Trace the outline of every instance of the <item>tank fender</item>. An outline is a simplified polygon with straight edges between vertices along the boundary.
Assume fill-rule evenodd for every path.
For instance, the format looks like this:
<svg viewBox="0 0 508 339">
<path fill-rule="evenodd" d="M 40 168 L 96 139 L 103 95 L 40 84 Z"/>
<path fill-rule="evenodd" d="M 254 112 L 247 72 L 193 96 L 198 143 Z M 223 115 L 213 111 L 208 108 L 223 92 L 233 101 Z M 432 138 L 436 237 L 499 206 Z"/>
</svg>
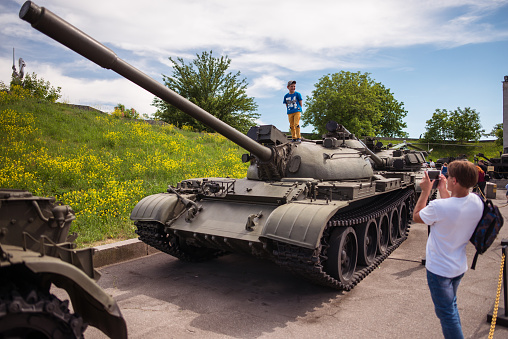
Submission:
<svg viewBox="0 0 508 339">
<path fill-rule="evenodd" d="M 289 203 L 278 207 L 269 215 L 262 233 L 261 237 L 312 249 L 319 247 L 320 240 L 327 222 L 340 208 L 348 205 L 347 202 L 341 201 L 325 204 L 307 203 L 298 202 Z"/>
<path fill-rule="evenodd" d="M 111 338 L 115 338 L 122 339 L 127 338 L 127 326 L 119 308 L 115 300 L 98 286 L 95 282 L 79 269 L 72 265 L 55 258 L 46 256 L 41 257 L 36 253 L 37 256 L 23 258 L 23 264 L 33 272 L 39 275 L 44 283 L 52 283 L 56 286 L 65 290 L 68 294 L 71 300 L 74 311 L 82 316 L 85 322 L 99 329 Z"/>
<path fill-rule="evenodd" d="M 160 193 L 145 197 L 137 203 L 130 216 L 131 220 L 140 221 L 157 221 L 163 223 L 170 219 L 173 219 L 184 207 L 176 195 L 168 193 Z"/>
</svg>

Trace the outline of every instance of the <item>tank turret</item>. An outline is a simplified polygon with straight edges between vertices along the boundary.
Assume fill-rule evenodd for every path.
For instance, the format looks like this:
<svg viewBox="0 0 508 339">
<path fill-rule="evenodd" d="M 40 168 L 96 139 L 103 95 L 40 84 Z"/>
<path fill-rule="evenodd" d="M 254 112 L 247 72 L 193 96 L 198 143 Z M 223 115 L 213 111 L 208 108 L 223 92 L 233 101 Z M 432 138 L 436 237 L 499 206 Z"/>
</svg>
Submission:
<svg viewBox="0 0 508 339">
<path fill-rule="evenodd" d="M 395 157 L 376 154 L 338 122 L 330 122 L 327 126 L 328 133 L 319 141 L 288 142 L 286 135 L 272 125 L 254 126 L 244 135 L 122 60 L 111 50 L 44 8 L 27 1 L 20 10 L 20 17 L 31 23 L 33 27 L 101 66 L 112 70 L 205 124 L 248 151 L 241 159 L 250 163 L 246 178 L 198 178 L 183 180 L 166 192 L 144 197 L 131 212 L 140 239 L 151 246 L 185 261 L 203 261 L 232 252 L 247 253 L 270 259 L 284 267 L 316 283 L 339 289 L 350 290 L 406 239 L 415 199 L 416 173 L 420 159 L 409 167 L 398 165 L 398 158 L 406 160 L 406 156 Z"/>
</svg>

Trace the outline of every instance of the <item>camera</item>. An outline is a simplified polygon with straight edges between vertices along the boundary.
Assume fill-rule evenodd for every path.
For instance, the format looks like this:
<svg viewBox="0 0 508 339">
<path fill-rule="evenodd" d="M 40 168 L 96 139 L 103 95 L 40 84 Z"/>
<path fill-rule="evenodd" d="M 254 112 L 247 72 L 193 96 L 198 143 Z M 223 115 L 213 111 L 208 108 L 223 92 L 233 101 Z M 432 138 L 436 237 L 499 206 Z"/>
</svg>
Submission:
<svg viewBox="0 0 508 339">
<path fill-rule="evenodd" d="M 440 171 L 438 170 L 431 170 L 427 171 L 430 180 L 435 180 L 433 184 L 432 189 L 437 189 L 440 179 Z"/>
</svg>

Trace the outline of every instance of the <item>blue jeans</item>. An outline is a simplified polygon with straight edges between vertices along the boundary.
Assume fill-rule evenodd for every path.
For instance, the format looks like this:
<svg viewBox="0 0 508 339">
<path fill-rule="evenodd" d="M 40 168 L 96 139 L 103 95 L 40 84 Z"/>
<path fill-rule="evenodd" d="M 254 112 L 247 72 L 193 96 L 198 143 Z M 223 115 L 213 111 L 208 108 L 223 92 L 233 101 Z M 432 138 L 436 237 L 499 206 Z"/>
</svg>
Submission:
<svg viewBox="0 0 508 339">
<path fill-rule="evenodd" d="M 456 295 L 459 284 L 464 274 L 462 274 L 454 278 L 447 278 L 434 274 L 427 270 L 427 280 L 431 295 L 435 308 L 435 312 L 441 323 L 442 330 L 443 334 L 446 339 L 457 338 L 463 339 L 464 337 L 462 332 L 460 318 L 457 306 L 457 299 Z"/>
</svg>

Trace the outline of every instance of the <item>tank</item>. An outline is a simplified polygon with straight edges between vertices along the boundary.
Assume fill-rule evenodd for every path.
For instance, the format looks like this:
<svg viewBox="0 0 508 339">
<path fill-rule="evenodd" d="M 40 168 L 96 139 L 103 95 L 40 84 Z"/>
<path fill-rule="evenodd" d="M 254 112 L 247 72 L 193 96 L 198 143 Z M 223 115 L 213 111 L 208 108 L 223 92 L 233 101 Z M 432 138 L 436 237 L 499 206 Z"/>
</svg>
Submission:
<svg viewBox="0 0 508 339">
<path fill-rule="evenodd" d="M 366 146 L 379 157 L 384 160 L 384 164 L 377 169 L 381 170 L 385 170 L 382 174 L 386 176 L 394 175 L 393 172 L 410 172 L 415 175 L 416 187 L 416 193 L 418 197 L 421 192 L 419 184 L 424 175 L 424 170 L 421 166 L 425 163 L 430 151 L 425 150 L 405 141 L 395 145 L 389 144 L 386 146 L 381 142 L 372 137 L 366 137 L 365 142 Z M 431 197 L 435 198 L 437 195 L 437 190 L 433 188 Z M 377 168 L 375 163 L 373 167 Z"/>
<path fill-rule="evenodd" d="M 508 154 L 502 154 L 501 151 L 499 157 L 487 158 L 483 153 L 479 153 L 474 156 L 474 161 L 476 164 L 480 160 L 484 160 L 484 164 L 488 167 L 488 172 L 490 178 L 499 179 L 508 179 Z"/>
<path fill-rule="evenodd" d="M 0 338 L 83 338 L 83 333 L 89 325 L 96 327 L 111 338 L 127 339 L 127 327 L 116 302 L 97 285 L 96 280 L 101 276 L 93 268 L 93 248 L 76 250 L 73 241 L 75 234 L 68 238 L 69 228 L 76 216 L 70 207 L 59 203 L 53 198 L 33 196 L 29 191 L 6 189 L 0 189 Z M 61 300 L 49 292 L 52 285 L 64 289 L 70 298 L 74 312 L 69 311 L 69 300 Z"/>
<path fill-rule="evenodd" d="M 448 164 L 455 160 L 467 160 L 468 158 L 466 154 L 460 154 L 456 156 L 444 157 L 440 158 L 435 161 L 436 169 L 441 169 L 441 168 L 445 162 L 446 163 Z"/>
<path fill-rule="evenodd" d="M 245 179 L 207 177 L 184 180 L 163 192 L 143 198 L 135 207 L 131 214 L 140 240 L 157 249 L 185 261 L 204 261 L 233 252 L 244 253 L 272 260 L 283 267 L 315 283 L 341 290 L 349 290 L 363 279 L 406 239 L 416 198 L 417 177 L 424 159 L 412 153 L 388 154 L 377 155 L 338 122 L 328 122 L 326 134 L 318 141 L 304 140 L 299 143 L 288 142 L 287 136 L 273 125 L 253 126 L 246 135 L 236 130 L 117 57 L 114 52 L 49 11 L 28 1 L 21 7 L 20 16 L 38 30 L 99 65 L 112 70 L 205 124 L 246 150 L 241 160 L 250 164 Z"/>
</svg>

